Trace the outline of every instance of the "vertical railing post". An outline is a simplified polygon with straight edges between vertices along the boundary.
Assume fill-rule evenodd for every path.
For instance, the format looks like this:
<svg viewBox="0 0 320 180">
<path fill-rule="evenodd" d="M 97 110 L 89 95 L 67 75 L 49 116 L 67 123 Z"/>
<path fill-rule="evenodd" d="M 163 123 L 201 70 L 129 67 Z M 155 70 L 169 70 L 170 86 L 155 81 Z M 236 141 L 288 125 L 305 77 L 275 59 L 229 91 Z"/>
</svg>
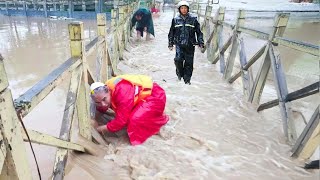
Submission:
<svg viewBox="0 0 320 180">
<path fill-rule="evenodd" d="M 69 6 L 68 10 L 69 14 L 69 18 L 72 18 L 73 17 L 72 13 L 73 9 L 73 2 L 72 1 L 74 0 L 68 0 L 68 8 Z"/>
<path fill-rule="evenodd" d="M 129 24 L 128 18 L 129 16 L 128 17 L 129 13 L 129 8 L 130 7 L 126 6 L 124 8 L 124 28 L 123 32 L 124 40 L 124 48 L 128 47 L 127 46 L 127 41 L 128 43 L 127 38 L 128 40 L 127 34 L 128 34 L 127 32 Z"/>
<path fill-rule="evenodd" d="M 118 28 L 117 13 L 117 9 L 112 9 L 111 16 L 111 21 L 113 37 L 112 54 L 112 62 L 113 70 L 115 70 L 114 68 L 116 67 L 119 59 L 119 54 L 118 37 Z"/>
<path fill-rule="evenodd" d="M 65 106 L 64 111 L 59 137 L 59 139 L 66 141 L 70 141 L 72 132 L 72 125 L 75 118 L 75 110 L 76 106 L 77 98 L 80 94 L 79 89 L 81 85 L 81 75 L 83 74 L 81 65 L 77 67 L 72 71 L 70 80 L 68 93 Z M 67 163 L 68 155 L 68 149 L 62 148 L 58 148 L 56 152 L 56 155 L 53 170 L 52 180 L 62 180 L 65 174 L 65 168 Z"/>
<path fill-rule="evenodd" d="M 124 9 L 122 5 L 119 9 L 119 23 L 120 25 L 118 26 L 119 30 L 118 33 L 120 33 L 120 37 L 119 38 L 120 42 L 119 47 L 119 59 L 121 60 L 123 59 L 124 43 L 125 45 L 124 32 L 125 23 L 124 20 Z"/>
<path fill-rule="evenodd" d="M 207 38 L 206 39 L 209 39 L 210 35 L 210 21 L 212 10 L 212 6 L 206 6 L 205 16 L 204 23 L 204 28 L 205 28 L 204 33 L 205 35 L 203 36 Z M 205 48 L 207 49 L 207 57 L 211 56 L 210 55 L 210 47 Z M 207 46 L 211 46 L 209 45 L 211 44 L 207 45 Z M 205 40 L 206 43 L 207 40 Z"/>
<path fill-rule="evenodd" d="M 133 6 L 134 4 L 133 3 L 129 5 L 129 12 L 130 16 L 128 18 L 128 33 L 127 31 L 128 43 L 131 36 L 132 33 L 131 28 L 131 19 L 133 15 Z"/>
<path fill-rule="evenodd" d="M 175 17 L 178 10 L 176 4 L 174 6 L 173 19 Z"/>
<path fill-rule="evenodd" d="M 100 4 L 99 5 L 100 1 L 96 0 L 94 0 L 95 8 L 95 12 L 97 13 L 101 13 Z"/>
<path fill-rule="evenodd" d="M 199 23 L 200 21 L 200 12 L 201 14 L 200 3 L 199 5 L 200 1 L 201 0 L 196 0 L 197 6 L 197 15 Z"/>
<path fill-rule="evenodd" d="M 269 43 L 268 43 L 262 56 L 263 62 L 261 65 L 254 83 L 250 93 L 249 100 L 250 102 L 258 104 L 260 100 L 262 91 L 264 87 L 271 64 L 270 60 L 269 53 L 268 53 L 270 45 L 272 45 L 271 43 L 275 36 L 277 34 L 281 35 L 284 31 L 284 29 L 286 26 L 289 18 L 289 14 L 287 13 L 281 13 L 283 14 L 278 14 L 276 15 L 273 28 L 268 40 L 269 40 Z M 281 30 L 281 31 L 278 30 L 282 29 Z"/>
<path fill-rule="evenodd" d="M 98 35 L 99 36 L 100 36 L 104 39 L 104 43 L 99 49 L 98 47 L 98 52 L 100 52 L 98 55 L 97 62 L 98 60 L 100 64 L 100 68 L 99 66 L 97 76 L 97 81 L 105 82 L 109 77 L 110 79 L 109 70 L 109 65 L 111 64 L 108 52 L 108 46 L 106 36 L 106 14 L 104 13 L 98 13 L 97 16 Z M 101 54 L 101 60 L 99 57 Z"/>
<path fill-rule="evenodd" d="M 38 10 L 37 5 L 35 0 L 32 0 L 33 8 L 33 10 L 36 10 L 34 11 Z"/>
<path fill-rule="evenodd" d="M 131 14 L 129 9 L 129 5 L 128 4 L 125 8 L 125 15 L 124 20 L 125 18 L 124 33 L 124 48 L 128 47 L 127 46 L 127 44 L 129 41 L 128 31 L 130 30 L 130 20 L 131 20 L 129 15 Z"/>
<path fill-rule="evenodd" d="M 223 27 L 223 23 L 225 14 L 225 7 L 219 7 L 218 12 L 217 24 L 215 26 L 213 31 L 215 32 L 215 33 L 210 44 L 212 44 L 212 49 L 210 59 L 208 60 L 214 64 L 218 61 L 214 61 L 215 57 L 218 56 L 219 56 L 219 32 L 222 32 Z"/>
<path fill-rule="evenodd" d="M 237 21 L 236 23 L 233 31 L 232 44 L 230 55 L 229 55 L 226 63 L 226 67 L 224 73 L 224 77 L 225 79 L 229 79 L 231 76 L 235 60 L 236 56 L 239 51 L 238 46 L 239 46 L 238 42 L 238 38 L 237 40 L 239 34 L 238 29 L 241 26 L 243 26 L 245 17 L 245 13 L 243 10 L 239 10 L 238 13 Z"/>
<path fill-rule="evenodd" d="M 274 56 L 272 45 L 272 41 L 276 35 L 281 36 L 283 35 L 289 19 L 289 13 L 282 13 L 276 15 L 273 28 L 270 34 L 268 39 L 268 43 L 262 56 L 263 61 L 260 67 L 255 80 L 252 88 L 250 92 L 249 101 L 256 104 L 259 104 L 261 96 L 271 65 L 276 66 L 273 68 L 277 89 L 278 97 L 281 102 L 279 104 L 280 109 L 283 123 L 283 127 L 285 135 L 291 144 L 296 138 L 296 134 L 295 130 L 294 123 L 291 118 L 292 112 L 290 105 L 285 103 L 285 99 L 288 93 L 285 77 L 283 70 L 278 69 L 280 61 L 276 61 L 276 59 Z"/>
<path fill-rule="evenodd" d="M 111 28 L 114 29 L 115 29 L 117 24 L 116 19 L 116 12 L 117 14 L 116 9 L 112 9 L 111 12 Z"/>
<path fill-rule="evenodd" d="M 86 5 L 84 0 L 82 0 L 82 11 L 85 12 L 86 10 Z"/>
<path fill-rule="evenodd" d="M 69 24 L 69 32 L 70 42 L 71 56 L 74 57 L 80 57 L 82 62 L 82 80 L 80 84 L 80 88 L 77 103 L 77 109 L 79 125 L 79 133 L 85 138 L 91 140 L 91 127 L 89 119 L 90 118 L 90 114 L 89 105 L 90 107 L 88 80 L 88 74 L 87 70 L 88 66 L 86 60 L 86 58 L 84 46 L 84 32 L 83 23 L 81 22 L 73 22 Z"/>
<path fill-rule="evenodd" d="M 56 8 L 57 11 L 62 11 L 62 2 L 57 2 L 56 6 L 57 10 Z"/>
<path fill-rule="evenodd" d="M 26 1 L 21 2 L 23 3 L 23 10 L 26 17 L 27 15 L 27 9 L 26 5 L 27 7 Z"/>
<path fill-rule="evenodd" d="M 223 27 L 222 24 L 220 28 L 219 26 L 217 30 L 218 38 L 218 58 L 220 65 L 220 73 L 223 73 L 225 70 L 225 65 L 226 65 L 224 57 L 224 52 L 222 52 L 223 46 Z"/>
<path fill-rule="evenodd" d="M 248 70 L 245 70 L 243 69 L 244 67 L 247 63 L 246 55 L 244 45 L 243 39 L 238 38 L 239 44 L 239 48 L 240 68 L 241 76 L 242 80 L 243 92 L 245 97 L 247 98 L 249 96 L 250 86 L 250 79 L 250 75 Z"/>
<path fill-rule="evenodd" d="M 64 2 L 60 2 L 59 6 L 60 8 L 59 7 L 60 11 L 64 11 Z"/>
<path fill-rule="evenodd" d="M 53 6 L 54 11 L 57 11 L 57 3 L 55 2 L 54 1 Z"/>
<path fill-rule="evenodd" d="M 284 71 L 282 67 L 281 61 L 279 55 L 277 59 L 276 57 L 272 45 L 270 45 L 268 55 L 270 59 L 274 80 L 273 79 L 276 88 L 277 94 L 279 101 L 279 105 L 283 126 L 284 133 L 290 143 L 293 144 L 297 138 L 296 129 L 293 120 L 292 115 L 292 111 L 290 107 L 290 103 L 285 101 L 288 94 L 288 92 L 286 80 Z"/>
<path fill-rule="evenodd" d="M 8 1 L 5 1 L 6 11 L 6 15 L 9 16 L 8 5 Z"/>
<path fill-rule="evenodd" d="M 2 57 L 0 53 L 0 142 L 2 142 L 0 145 L 0 149 L 3 153 L 0 153 L 0 179 L 23 179 L 30 180 L 32 179 L 31 170 L 29 166 L 28 159 L 22 135 L 21 128 L 17 114 L 14 105 L 11 91 L 8 87 L 8 81 Z"/>
<path fill-rule="evenodd" d="M 119 38 L 119 33 L 121 25 L 120 22 L 121 24 L 120 19 L 120 10 L 121 9 L 117 8 L 116 15 L 117 18 L 115 19 L 117 20 L 116 33 L 115 33 L 117 41 L 116 40 L 117 55 L 116 62 L 117 60 L 116 64 L 118 64 L 120 59 L 120 50 L 121 40 Z"/>
<path fill-rule="evenodd" d="M 100 36 L 105 37 L 106 35 L 106 14 L 104 13 L 98 13 L 97 16 L 97 24 L 98 36 Z"/>
<path fill-rule="evenodd" d="M 133 10 L 134 3 L 133 2 L 129 4 L 128 5 L 128 9 L 130 10 L 127 10 L 131 13 Z"/>
<path fill-rule="evenodd" d="M 44 0 L 43 5 L 45 16 L 46 17 L 48 17 L 47 6 L 47 0 Z"/>
</svg>

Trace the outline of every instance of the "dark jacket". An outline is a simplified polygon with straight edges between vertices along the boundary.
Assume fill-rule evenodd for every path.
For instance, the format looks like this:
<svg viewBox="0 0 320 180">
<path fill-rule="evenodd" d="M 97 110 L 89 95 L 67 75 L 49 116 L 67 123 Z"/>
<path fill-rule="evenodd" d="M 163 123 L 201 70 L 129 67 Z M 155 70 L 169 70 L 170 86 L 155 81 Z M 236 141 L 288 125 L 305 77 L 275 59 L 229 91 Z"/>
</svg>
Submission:
<svg viewBox="0 0 320 180">
<path fill-rule="evenodd" d="M 172 19 L 172 22 L 168 36 L 169 42 L 169 47 L 174 45 L 187 46 L 200 45 L 204 45 L 203 36 L 203 34 L 200 29 L 200 25 L 196 17 L 189 13 L 188 13 L 185 18 L 185 19 L 180 15 Z"/>
<path fill-rule="evenodd" d="M 136 27 L 138 28 L 142 28 L 147 27 L 147 31 L 154 36 L 154 29 L 152 17 L 150 10 L 149 10 L 145 8 L 139 8 L 133 15 L 133 16 L 131 20 L 131 27 L 132 27 L 137 23 Z M 137 21 L 135 17 L 137 15 L 143 16 L 141 17 L 143 18 L 139 21 Z"/>
</svg>

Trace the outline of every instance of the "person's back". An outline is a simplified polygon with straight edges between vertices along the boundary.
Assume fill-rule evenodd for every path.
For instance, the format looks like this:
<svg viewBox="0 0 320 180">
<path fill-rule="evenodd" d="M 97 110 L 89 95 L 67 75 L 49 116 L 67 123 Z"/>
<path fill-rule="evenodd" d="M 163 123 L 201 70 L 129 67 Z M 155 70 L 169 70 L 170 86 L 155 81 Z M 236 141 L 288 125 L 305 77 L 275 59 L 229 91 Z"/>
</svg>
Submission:
<svg viewBox="0 0 320 180">
<path fill-rule="evenodd" d="M 136 25 L 137 37 L 139 40 L 142 36 L 143 38 L 143 32 L 146 31 L 147 33 L 146 39 L 148 40 L 150 38 L 150 34 L 152 34 L 154 37 L 154 29 L 152 17 L 150 10 L 149 10 L 145 8 L 139 8 L 133 15 L 131 22 L 131 26 L 132 28 L 135 24 Z"/>
<path fill-rule="evenodd" d="M 141 20 L 137 20 L 139 23 L 144 24 L 148 24 L 150 20 L 151 14 L 150 10 L 149 10 L 145 8 L 139 8 L 134 14 L 133 16 L 137 16 L 137 15 L 142 17 Z"/>
</svg>

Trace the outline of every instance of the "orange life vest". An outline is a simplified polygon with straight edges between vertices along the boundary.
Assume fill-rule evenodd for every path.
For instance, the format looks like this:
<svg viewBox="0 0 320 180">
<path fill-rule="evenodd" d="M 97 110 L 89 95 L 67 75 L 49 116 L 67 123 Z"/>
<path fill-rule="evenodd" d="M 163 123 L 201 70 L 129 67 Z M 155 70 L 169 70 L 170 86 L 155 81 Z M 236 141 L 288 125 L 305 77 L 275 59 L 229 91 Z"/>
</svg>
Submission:
<svg viewBox="0 0 320 180">
<path fill-rule="evenodd" d="M 129 82 L 134 86 L 135 86 L 134 103 L 134 105 L 138 104 L 140 102 L 146 100 L 144 99 L 148 97 L 151 95 L 153 84 L 151 77 L 144 75 L 121 75 L 112 78 L 107 81 L 106 84 L 109 88 L 111 90 L 111 94 L 113 94 L 114 91 L 117 84 L 123 80 L 125 80 Z M 112 98 L 111 102 L 113 107 L 116 108 L 115 103 Z M 141 89 L 140 91 L 138 90 Z"/>
</svg>

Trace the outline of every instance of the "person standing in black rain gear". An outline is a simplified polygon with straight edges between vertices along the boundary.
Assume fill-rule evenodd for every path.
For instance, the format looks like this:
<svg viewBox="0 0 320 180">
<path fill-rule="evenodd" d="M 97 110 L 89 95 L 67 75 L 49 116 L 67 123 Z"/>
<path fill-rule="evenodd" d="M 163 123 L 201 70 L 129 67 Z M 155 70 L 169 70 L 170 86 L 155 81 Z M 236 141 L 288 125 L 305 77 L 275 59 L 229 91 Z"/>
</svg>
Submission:
<svg viewBox="0 0 320 180">
<path fill-rule="evenodd" d="M 198 45 L 202 48 L 204 47 L 203 34 L 200 29 L 200 25 L 196 17 L 189 13 L 189 6 L 188 2 L 184 1 L 180 1 L 178 4 L 178 9 L 180 14 L 177 17 L 173 18 L 168 36 L 169 43 L 168 48 L 173 51 L 173 45 L 177 46 L 176 47 L 176 53 L 174 61 L 176 68 L 176 73 L 179 80 L 184 79 L 185 84 L 191 84 L 190 82 L 193 70 L 193 66 L 195 46 Z"/>
</svg>

